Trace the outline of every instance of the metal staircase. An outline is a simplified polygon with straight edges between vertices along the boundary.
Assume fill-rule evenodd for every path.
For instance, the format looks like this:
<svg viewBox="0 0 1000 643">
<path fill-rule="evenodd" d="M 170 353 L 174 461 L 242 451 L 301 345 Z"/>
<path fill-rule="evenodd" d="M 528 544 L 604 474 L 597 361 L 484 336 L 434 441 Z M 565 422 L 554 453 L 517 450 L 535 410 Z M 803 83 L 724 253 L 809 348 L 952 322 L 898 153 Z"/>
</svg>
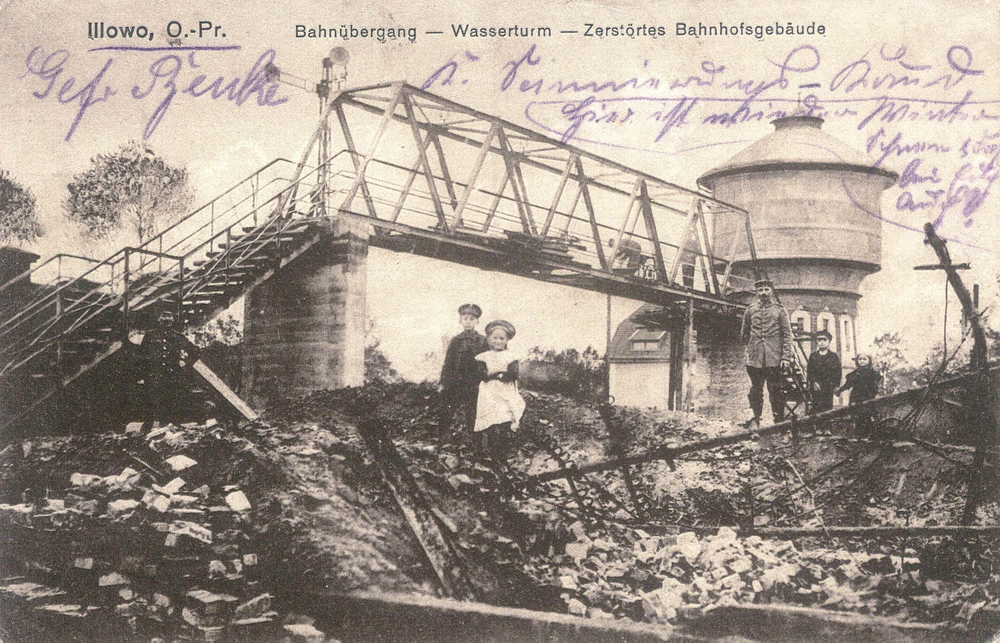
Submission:
<svg viewBox="0 0 1000 643">
<path fill-rule="evenodd" d="M 276 159 L 140 246 L 124 248 L 102 261 L 60 254 L 0 286 L 0 308 L 10 313 L 0 324 L 0 432 L 22 421 L 55 394 L 128 345 L 130 332 L 151 327 L 152 316 L 164 305 L 174 309 L 185 328 L 199 326 L 229 307 L 232 303 L 329 234 L 330 222 L 323 215 L 323 202 L 318 175 L 327 168 L 307 168 L 284 159 Z"/>
</svg>

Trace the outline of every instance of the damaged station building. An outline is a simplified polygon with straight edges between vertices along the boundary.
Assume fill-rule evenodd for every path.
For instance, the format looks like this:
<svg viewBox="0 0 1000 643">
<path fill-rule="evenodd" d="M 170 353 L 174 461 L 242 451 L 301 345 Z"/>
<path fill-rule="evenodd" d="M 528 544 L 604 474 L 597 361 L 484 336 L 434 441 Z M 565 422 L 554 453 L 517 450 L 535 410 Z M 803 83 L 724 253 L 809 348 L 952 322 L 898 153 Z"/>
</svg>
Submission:
<svg viewBox="0 0 1000 643">
<path fill-rule="evenodd" d="M 897 174 L 870 164 L 860 153 L 823 131 L 823 119 L 799 113 L 772 121 L 775 130 L 698 179 L 699 186 L 720 200 L 747 210 L 752 221 L 757 267 L 774 282 L 777 296 L 787 312 L 805 358 L 814 350 L 812 334 L 824 329 L 832 335 L 831 349 L 839 354 L 846 373 L 858 351 L 856 321 L 861 298 L 860 287 L 864 278 L 880 269 L 881 231 L 880 204 L 883 191 L 895 183 Z M 701 414 L 730 419 L 746 414 L 746 383 L 739 320 L 693 314 L 693 330 L 687 343 L 683 316 L 671 316 L 654 304 L 644 304 L 616 328 L 609 351 L 610 391 L 617 404 L 693 411 Z M 753 302 L 751 256 L 748 250 L 735 257 L 732 295 L 744 303 Z M 726 247 L 732 235 L 744 233 L 736 225 L 719 225 L 714 231 L 716 247 Z"/>
</svg>

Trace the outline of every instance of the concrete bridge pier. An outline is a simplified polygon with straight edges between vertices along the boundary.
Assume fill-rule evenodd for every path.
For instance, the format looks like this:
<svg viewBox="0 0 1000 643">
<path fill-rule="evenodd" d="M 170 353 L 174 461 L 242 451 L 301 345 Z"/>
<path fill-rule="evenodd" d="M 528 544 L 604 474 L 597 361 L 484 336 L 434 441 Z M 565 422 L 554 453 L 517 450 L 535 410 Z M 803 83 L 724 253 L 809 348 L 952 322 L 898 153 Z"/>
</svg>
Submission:
<svg viewBox="0 0 1000 643">
<path fill-rule="evenodd" d="M 300 396 L 319 390 L 363 385 L 364 381 L 364 353 L 366 322 L 366 290 L 368 239 L 368 226 L 341 220 L 332 221 L 332 230 L 309 249 L 249 293 L 245 299 L 243 372 L 244 395 L 254 407 L 263 408 L 280 398 Z"/>
</svg>

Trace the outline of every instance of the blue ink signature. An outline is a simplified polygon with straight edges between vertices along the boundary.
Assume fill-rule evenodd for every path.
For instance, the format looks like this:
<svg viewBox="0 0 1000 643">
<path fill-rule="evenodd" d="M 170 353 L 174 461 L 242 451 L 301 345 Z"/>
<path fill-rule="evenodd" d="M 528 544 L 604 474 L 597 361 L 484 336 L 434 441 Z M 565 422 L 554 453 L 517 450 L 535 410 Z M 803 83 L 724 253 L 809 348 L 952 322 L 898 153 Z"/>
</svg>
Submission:
<svg viewBox="0 0 1000 643">
<path fill-rule="evenodd" d="M 253 98 L 259 107 L 275 107 L 288 101 L 288 97 L 278 97 L 279 84 L 267 76 L 266 68 L 275 60 L 275 50 L 267 49 L 257 60 L 245 76 L 229 78 L 199 73 L 201 66 L 195 58 L 198 51 L 230 51 L 240 47 L 101 47 L 92 51 L 147 52 L 172 52 L 156 59 L 148 68 L 149 81 L 133 85 L 129 94 L 134 100 L 144 100 L 155 92 L 163 96 L 143 130 L 143 138 L 148 139 L 153 135 L 178 94 L 199 98 L 206 96 L 212 100 L 223 99 L 239 107 Z M 31 93 L 36 98 L 43 101 L 53 94 L 60 104 L 75 104 L 77 111 L 64 139 L 70 140 L 90 108 L 119 94 L 119 90 L 111 86 L 105 78 L 112 66 L 121 66 L 115 57 L 108 57 L 100 70 L 77 91 L 72 91 L 80 81 L 67 69 L 71 53 L 63 49 L 48 52 L 39 45 L 30 51 L 25 61 L 25 70 L 19 78 L 32 77 L 43 81 L 43 87 Z M 193 77 L 181 79 L 182 72 L 194 73 Z M 186 51 L 186 56 L 177 55 Z"/>
</svg>

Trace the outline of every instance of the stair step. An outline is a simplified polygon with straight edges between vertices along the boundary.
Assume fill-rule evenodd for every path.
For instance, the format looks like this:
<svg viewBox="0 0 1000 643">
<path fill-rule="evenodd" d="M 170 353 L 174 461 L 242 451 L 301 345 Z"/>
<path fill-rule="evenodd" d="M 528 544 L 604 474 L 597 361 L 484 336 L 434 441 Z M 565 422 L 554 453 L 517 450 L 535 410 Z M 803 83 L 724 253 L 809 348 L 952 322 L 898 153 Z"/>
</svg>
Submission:
<svg viewBox="0 0 1000 643">
<path fill-rule="evenodd" d="M 283 226 L 285 231 L 300 229 L 308 227 L 314 223 L 313 221 L 298 219 L 287 222 L 282 222 L 286 225 Z M 277 225 L 273 223 L 265 227 L 263 225 L 255 227 L 251 226 L 242 226 L 242 230 L 247 233 L 262 229 L 276 229 Z"/>
</svg>

